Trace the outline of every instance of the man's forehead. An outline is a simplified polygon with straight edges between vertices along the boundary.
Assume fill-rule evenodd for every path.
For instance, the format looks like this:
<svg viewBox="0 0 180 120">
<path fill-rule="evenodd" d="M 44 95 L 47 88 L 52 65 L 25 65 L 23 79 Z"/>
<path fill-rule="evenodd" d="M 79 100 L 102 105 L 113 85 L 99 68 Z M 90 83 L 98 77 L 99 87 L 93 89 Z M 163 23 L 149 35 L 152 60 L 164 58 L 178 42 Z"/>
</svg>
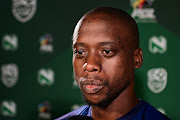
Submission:
<svg viewBox="0 0 180 120">
<path fill-rule="evenodd" d="M 116 27 L 114 26 L 118 26 L 123 23 L 124 23 L 124 18 L 121 18 L 121 19 L 113 15 L 102 13 L 98 13 L 96 14 L 88 15 L 84 17 L 83 16 L 83 20 L 81 20 L 82 24 L 84 23 L 88 23 L 101 22 L 106 24 L 107 25 L 112 26 Z"/>
<path fill-rule="evenodd" d="M 75 28 L 74 33 L 77 32 L 82 29 L 88 26 L 89 27 L 88 25 L 91 24 L 91 25 L 93 24 L 97 24 L 109 27 L 115 27 L 117 28 L 121 26 L 124 26 L 124 20 L 122 19 L 120 19 L 111 15 L 102 13 L 96 13 L 98 14 L 87 15 L 83 16 L 78 22 Z"/>
<path fill-rule="evenodd" d="M 94 38 L 99 39 L 103 38 L 103 40 L 99 42 L 104 43 L 108 43 L 112 42 L 112 41 L 116 43 L 123 40 L 123 37 L 125 32 L 127 28 L 124 27 L 117 24 L 112 24 L 108 22 L 110 21 L 105 21 L 101 19 L 86 19 L 86 21 L 80 20 L 76 26 L 75 31 L 74 29 L 73 40 L 73 46 L 77 41 L 80 42 L 83 38 L 87 39 L 90 36 L 94 36 Z"/>
</svg>

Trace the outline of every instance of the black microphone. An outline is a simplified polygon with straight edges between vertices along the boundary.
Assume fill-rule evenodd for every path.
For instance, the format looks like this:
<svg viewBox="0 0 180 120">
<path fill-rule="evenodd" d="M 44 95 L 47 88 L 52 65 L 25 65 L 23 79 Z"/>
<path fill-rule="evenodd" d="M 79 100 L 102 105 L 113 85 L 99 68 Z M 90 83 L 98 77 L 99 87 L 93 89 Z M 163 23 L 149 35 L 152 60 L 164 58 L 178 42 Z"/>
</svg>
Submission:
<svg viewBox="0 0 180 120">
<path fill-rule="evenodd" d="M 67 119 L 68 120 L 92 120 L 94 119 L 88 116 L 80 115 L 74 115 L 76 116 L 72 116 Z"/>
</svg>

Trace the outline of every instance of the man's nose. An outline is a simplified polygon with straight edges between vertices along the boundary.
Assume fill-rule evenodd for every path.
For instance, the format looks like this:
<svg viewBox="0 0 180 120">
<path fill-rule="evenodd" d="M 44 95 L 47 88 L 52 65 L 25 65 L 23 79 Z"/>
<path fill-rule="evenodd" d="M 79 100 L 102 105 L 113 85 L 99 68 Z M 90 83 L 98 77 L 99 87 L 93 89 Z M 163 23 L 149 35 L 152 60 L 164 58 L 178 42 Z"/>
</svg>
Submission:
<svg viewBox="0 0 180 120">
<path fill-rule="evenodd" d="M 86 72 L 100 72 L 101 70 L 101 64 L 100 59 L 96 56 L 88 56 L 86 59 L 86 60 L 83 66 L 83 70 Z"/>
</svg>

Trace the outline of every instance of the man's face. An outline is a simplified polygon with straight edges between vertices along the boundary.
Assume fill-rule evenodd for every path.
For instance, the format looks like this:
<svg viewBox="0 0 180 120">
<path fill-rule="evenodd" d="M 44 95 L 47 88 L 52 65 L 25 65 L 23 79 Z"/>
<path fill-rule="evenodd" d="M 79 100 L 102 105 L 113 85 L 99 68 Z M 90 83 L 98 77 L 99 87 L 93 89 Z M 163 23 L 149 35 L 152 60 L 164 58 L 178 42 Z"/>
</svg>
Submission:
<svg viewBox="0 0 180 120">
<path fill-rule="evenodd" d="M 128 37 L 124 31 L 123 27 L 116 27 L 112 25 L 107 22 L 99 20 L 92 20 L 84 22 L 79 29 L 75 30 L 74 34 L 73 49 L 73 67 L 76 80 L 82 92 L 85 99 L 89 104 L 98 106 L 104 108 L 108 106 L 112 101 L 116 99 L 123 90 L 126 89 L 133 79 L 134 69 L 134 63 L 133 54 L 132 50 L 129 50 L 127 45 Z"/>
</svg>

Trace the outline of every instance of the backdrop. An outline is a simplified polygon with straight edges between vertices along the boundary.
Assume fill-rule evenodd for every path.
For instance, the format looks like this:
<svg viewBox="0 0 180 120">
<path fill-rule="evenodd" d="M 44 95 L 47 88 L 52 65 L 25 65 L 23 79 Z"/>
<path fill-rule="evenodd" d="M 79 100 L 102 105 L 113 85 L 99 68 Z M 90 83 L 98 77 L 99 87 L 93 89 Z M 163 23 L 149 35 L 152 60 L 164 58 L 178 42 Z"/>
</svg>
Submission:
<svg viewBox="0 0 180 120">
<path fill-rule="evenodd" d="M 73 30 L 77 22 L 81 17 L 84 14 L 91 9 L 103 6 L 108 6 L 122 9 L 129 13 L 134 18 L 138 24 L 140 36 L 140 46 L 143 50 L 144 56 L 144 62 L 142 67 L 136 70 L 135 80 L 136 84 L 136 93 L 138 97 L 148 102 L 165 114 L 174 120 L 179 120 L 180 118 L 179 110 L 180 104 L 180 87 L 179 89 L 180 81 L 179 72 L 178 68 L 180 67 L 180 21 L 180 11 L 179 7 L 180 1 L 176 0 L 171 1 L 167 0 L 93 0 L 88 1 L 80 0 L 75 0 L 73 1 L 67 0 L 1 0 L 0 15 L 0 66 L 1 70 L 0 75 L 0 120 L 51 120 L 61 116 L 66 113 L 83 105 L 83 103 L 80 91 L 73 79 L 71 42 Z"/>
</svg>

